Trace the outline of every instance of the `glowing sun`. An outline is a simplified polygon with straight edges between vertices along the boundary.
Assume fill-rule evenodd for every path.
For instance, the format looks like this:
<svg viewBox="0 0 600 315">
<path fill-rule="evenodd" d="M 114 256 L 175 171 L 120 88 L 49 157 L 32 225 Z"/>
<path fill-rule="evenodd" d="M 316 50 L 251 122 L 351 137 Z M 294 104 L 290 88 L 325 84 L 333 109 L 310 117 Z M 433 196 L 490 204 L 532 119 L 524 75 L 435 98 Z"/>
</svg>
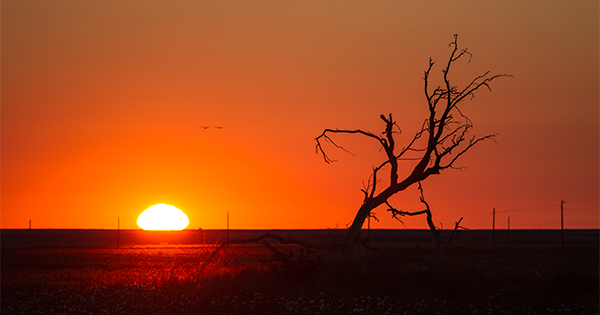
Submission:
<svg viewBox="0 0 600 315">
<path fill-rule="evenodd" d="M 138 218 L 137 222 L 138 226 L 145 230 L 181 230 L 188 226 L 189 221 L 186 215 L 179 209 L 173 206 L 162 204 L 157 204 L 146 209 Z"/>
</svg>

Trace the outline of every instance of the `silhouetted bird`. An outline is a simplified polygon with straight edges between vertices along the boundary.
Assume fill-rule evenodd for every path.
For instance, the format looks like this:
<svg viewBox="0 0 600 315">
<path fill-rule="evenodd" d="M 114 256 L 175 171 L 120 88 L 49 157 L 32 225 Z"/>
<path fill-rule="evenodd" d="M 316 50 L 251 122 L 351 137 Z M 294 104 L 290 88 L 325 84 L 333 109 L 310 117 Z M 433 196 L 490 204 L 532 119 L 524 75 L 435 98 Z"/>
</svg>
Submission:
<svg viewBox="0 0 600 315">
<path fill-rule="evenodd" d="M 199 126 L 204 129 L 205 129 L 205 130 L 209 128 L 218 129 L 223 129 L 227 127 L 221 126 Z"/>
</svg>

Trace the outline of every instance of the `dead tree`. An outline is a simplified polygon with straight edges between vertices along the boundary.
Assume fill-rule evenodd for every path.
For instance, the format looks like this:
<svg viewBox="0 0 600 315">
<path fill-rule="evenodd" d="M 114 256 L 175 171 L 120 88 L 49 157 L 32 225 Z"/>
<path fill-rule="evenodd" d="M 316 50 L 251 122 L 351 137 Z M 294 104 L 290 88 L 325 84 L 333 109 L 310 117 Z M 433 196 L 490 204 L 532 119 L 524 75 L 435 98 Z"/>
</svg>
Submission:
<svg viewBox="0 0 600 315">
<path fill-rule="evenodd" d="M 429 207 L 424 199 L 420 182 L 432 175 L 439 174 L 443 170 L 455 168 L 456 161 L 470 149 L 481 141 L 494 138 L 497 134 L 491 134 L 480 137 L 469 135 L 473 125 L 471 121 L 461 110 L 460 106 L 463 101 L 472 99 L 480 88 L 486 88 L 491 91 L 490 83 L 497 78 L 511 76 L 506 74 L 490 75 L 489 71 L 477 76 L 462 89 L 451 84 L 449 75 L 455 62 L 465 57 L 471 58 L 471 54 L 465 49 L 458 49 L 457 34 L 449 45 L 452 51 L 442 71 L 443 84 L 433 89 L 430 85 L 430 75 L 435 63 L 430 57 L 428 67 L 424 74 L 424 88 L 429 114 L 424 121 L 420 130 L 401 148 L 397 147 L 396 136 L 402 133 L 391 114 L 379 116 L 385 124 L 385 130 L 380 134 L 362 130 L 326 129 L 316 139 L 316 151 L 321 154 L 327 163 L 335 162 L 326 153 L 323 147 L 324 142 L 328 142 L 337 148 L 348 151 L 334 142 L 331 136 L 335 134 L 354 134 L 370 138 L 378 142 L 385 154 L 385 160 L 374 167 L 363 191 L 364 199 L 345 237 L 337 244 L 336 249 L 341 252 L 357 243 L 363 223 L 373 210 L 383 204 L 388 205 L 393 217 L 398 219 L 402 216 L 426 214 L 428 224 L 434 235 L 435 242 L 439 249 L 439 232 L 433 223 Z M 426 210 L 413 212 L 401 211 L 389 205 L 388 198 L 418 182 L 421 190 L 421 201 L 427 206 Z M 412 171 L 407 174 L 398 174 L 399 162 L 413 163 Z"/>
<path fill-rule="evenodd" d="M 307 241 L 286 239 L 278 235 L 269 233 L 267 233 L 252 239 L 245 239 L 229 240 L 217 246 L 203 262 L 200 267 L 200 271 L 203 271 L 206 267 L 212 263 L 222 249 L 229 245 L 237 244 L 238 245 L 255 243 L 262 240 L 269 239 L 273 239 L 277 241 L 281 244 L 292 244 L 301 246 L 298 254 L 295 254 L 291 251 L 287 254 L 281 252 L 272 245 L 266 241 L 262 243 L 271 251 L 274 256 L 272 261 L 278 261 L 282 262 L 285 268 L 294 273 L 297 273 L 303 269 L 308 269 L 316 266 L 317 262 L 317 257 L 311 257 L 311 249 L 323 249 L 331 247 L 327 244 L 320 244 Z"/>
</svg>

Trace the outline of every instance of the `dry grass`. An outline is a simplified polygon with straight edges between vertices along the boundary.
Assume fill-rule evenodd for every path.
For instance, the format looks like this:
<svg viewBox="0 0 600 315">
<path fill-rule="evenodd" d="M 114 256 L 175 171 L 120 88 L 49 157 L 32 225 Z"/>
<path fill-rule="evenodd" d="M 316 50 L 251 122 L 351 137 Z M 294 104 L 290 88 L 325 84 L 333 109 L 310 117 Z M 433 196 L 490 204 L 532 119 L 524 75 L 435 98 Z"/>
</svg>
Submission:
<svg viewBox="0 0 600 315">
<path fill-rule="evenodd" d="M 333 278 L 319 274 L 299 275 L 286 273 L 275 263 L 261 262 L 271 254 L 261 246 L 229 247 L 222 251 L 214 262 L 204 269 L 199 268 L 213 247 L 208 246 L 127 248 L 123 249 L 32 249 L 2 250 L 2 314 L 237 314 L 241 313 L 254 314 L 429 314 L 433 313 L 448 314 L 462 313 L 525 314 L 598 314 L 598 248 L 594 246 L 575 247 L 562 251 L 550 246 L 515 245 L 493 250 L 482 246 L 455 247 L 440 259 L 387 267 L 360 274 L 340 274 Z"/>
</svg>

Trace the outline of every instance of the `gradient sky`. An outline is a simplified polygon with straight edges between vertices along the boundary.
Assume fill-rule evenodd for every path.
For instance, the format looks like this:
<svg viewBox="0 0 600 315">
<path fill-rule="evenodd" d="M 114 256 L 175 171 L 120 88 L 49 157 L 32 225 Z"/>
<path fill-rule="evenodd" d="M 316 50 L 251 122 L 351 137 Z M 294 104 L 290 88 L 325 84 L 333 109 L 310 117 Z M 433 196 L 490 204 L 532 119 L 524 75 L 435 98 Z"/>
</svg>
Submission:
<svg viewBox="0 0 600 315">
<path fill-rule="evenodd" d="M 137 215 L 153 204 L 166 203 L 182 209 L 190 218 L 190 228 L 225 228 L 227 211 L 231 217 L 231 228 L 340 228 L 351 222 L 362 201 L 362 183 L 384 156 L 371 141 L 354 136 L 336 138 L 357 156 L 327 148 L 337 163 L 328 165 L 316 154 L 314 138 L 325 128 L 361 129 L 380 132 L 384 126 L 378 115 L 393 113 L 404 133 L 399 141 L 407 141 L 418 129 L 427 112 L 422 78 L 430 57 L 442 64 L 447 58 L 453 34 L 459 33 L 459 46 L 468 48 L 473 55 L 471 63 L 459 62 L 452 77 L 460 85 L 484 71 L 514 75 L 493 82 L 491 93 L 482 89 L 475 99 L 463 104 L 463 111 L 474 121 L 474 135 L 498 133 L 497 144 L 490 140 L 475 147 L 458 163 L 467 170 L 449 170 L 422 183 L 436 222 L 450 228 L 461 216 L 468 229 L 491 228 L 491 212 L 495 206 L 497 228 L 504 228 L 510 215 L 512 228 L 560 228 L 560 200 L 565 200 L 565 228 L 599 228 L 599 1 L 233 1 L 55 1 L 3 0 L 2 4 L 1 97 L 1 228 L 27 228 L 30 219 L 34 228 L 116 228 L 118 216 L 123 229 L 136 228 Z M 390 200 L 396 207 L 409 211 L 422 209 L 415 186 Z M 405 228 L 381 209 L 375 211 L 381 222 L 372 222 L 373 228 Z M 424 216 L 405 219 L 406 228 L 426 228 Z M 435 67 L 432 73 L 439 76 L 442 67 Z M 206 125 L 226 127 L 204 129 Z M 411 170 L 409 162 L 401 170 Z"/>
</svg>

